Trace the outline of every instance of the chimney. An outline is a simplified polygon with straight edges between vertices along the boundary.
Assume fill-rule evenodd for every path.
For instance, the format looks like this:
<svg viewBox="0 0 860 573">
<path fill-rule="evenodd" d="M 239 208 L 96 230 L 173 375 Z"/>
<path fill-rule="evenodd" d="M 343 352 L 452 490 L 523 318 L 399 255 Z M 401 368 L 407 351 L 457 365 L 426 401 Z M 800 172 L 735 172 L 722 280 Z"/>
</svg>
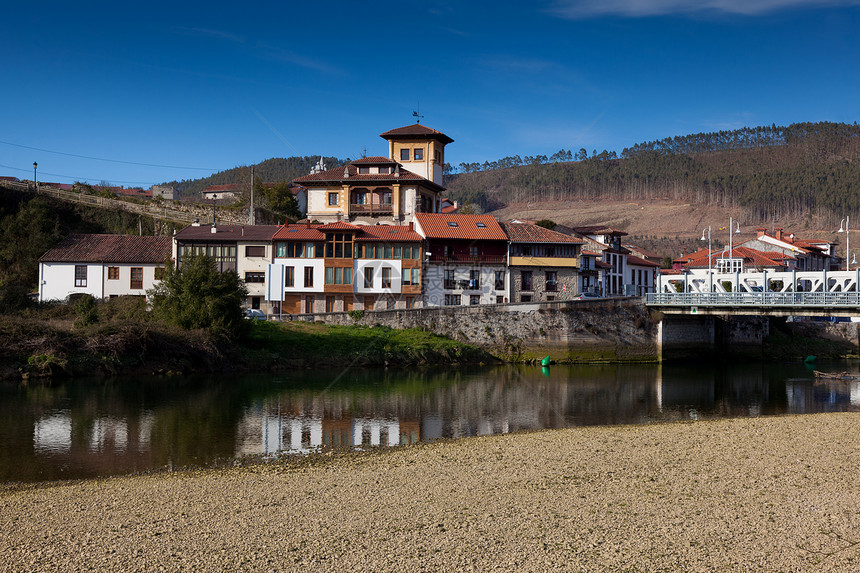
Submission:
<svg viewBox="0 0 860 573">
<path fill-rule="evenodd" d="M 306 228 L 310 229 L 311 227 L 311 223 L 309 219 L 306 219 Z"/>
<path fill-rule="evenodd" d="M 211 228 L 210 232 L 213 234 L 217 233 L 217 228 L 215 223 L 213 223 L 211 227 Z"/>
<path fill-rule="evenodd" d="M 414 222 L 410 221 L 409 224 L 409 229 L 410 231 L 414 231 Z"/>
<path fill-rule="evenodd" d="M 783 229 L 781 228 L 777 228 L 775 229 L 776 233 L 776 239 L 782 241 L 783 239 Z"/>
<path fill-rule="evenodd" d="M 762 227 L 760 227 L 756 229 L 757 234 L 757 238 L 759 238 L 765 235 L 766 233 L 766 229 Z"/>
</svg>

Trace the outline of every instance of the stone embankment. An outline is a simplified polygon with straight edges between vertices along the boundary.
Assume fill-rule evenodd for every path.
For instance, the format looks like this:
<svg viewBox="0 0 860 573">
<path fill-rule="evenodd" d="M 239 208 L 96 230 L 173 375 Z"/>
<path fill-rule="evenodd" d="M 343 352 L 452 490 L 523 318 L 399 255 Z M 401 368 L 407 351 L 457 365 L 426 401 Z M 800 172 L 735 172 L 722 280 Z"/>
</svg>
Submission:
<svg viewBox="0 0 860 573">
<path fill-rule="evenodd" d="M 576 301 L 434 308 L 409 310 L 335 313 L 305 317 L 331 324 L 350 324 L 381 325 L 399 329 L 421 328 L 481 347 L 499 358 L 510 361 L 521 361 L 541 358 L 548 355 L 557 362 L 637 362 L 657 360 L 656 331 L 650 313 L 639 298 L 633 299 L 606 299 L 595 301 Z"/>
</svg>

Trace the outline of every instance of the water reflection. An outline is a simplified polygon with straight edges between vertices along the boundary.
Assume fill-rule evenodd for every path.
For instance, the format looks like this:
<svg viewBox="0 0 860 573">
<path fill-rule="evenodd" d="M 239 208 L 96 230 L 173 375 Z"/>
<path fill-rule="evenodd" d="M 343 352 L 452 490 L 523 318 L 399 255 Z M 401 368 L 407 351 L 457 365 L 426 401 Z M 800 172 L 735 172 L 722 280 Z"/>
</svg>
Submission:
<svg viewBox="0 0 860 573">
<path fill-rule="evenodd" d="M 860 410 L 860 381 L 818 383 L 803 365 L 775 365 L 697 366 L 601 366 L 555 367 L 550 369 L 510 367 L 474 370 L 411 372 L 376 370 L 249 376 L 238 379 L 149 379 L 121 381 L 79 381 L 55 387 L 6 385 L 0 388 L 0 481 L 35 481 L 97 476 L 159 468 L 206 464 L 216 460 L 250 455 L 265 456 L 300 454 L 324 448 L 393 446 L 437 439 L 597 424 L 638 424 L 652 421 Z M 857 371 L 857 365 L 838 364 L 831 371 Z"/>
</svg>

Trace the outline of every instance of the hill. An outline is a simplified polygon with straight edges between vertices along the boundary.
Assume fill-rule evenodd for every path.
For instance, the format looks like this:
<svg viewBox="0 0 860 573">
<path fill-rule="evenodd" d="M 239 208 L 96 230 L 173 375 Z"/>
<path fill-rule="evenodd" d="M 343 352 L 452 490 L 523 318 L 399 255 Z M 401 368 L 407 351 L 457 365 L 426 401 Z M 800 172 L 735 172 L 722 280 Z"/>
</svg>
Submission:
<svg viewBox="0 0 860 573">
<path fill-rule="evenodd" d="M 278 158 L 268 159 L 254 166 L 255 172 L 255 177 L 265 182 L 291 181 L 296 178 L 308 174 L 321 158 L 318 156 L 306 156 L 302 157 Z M 202 190 L 212 185 L 220 185 L 242 183 L 250 183 L 250 166 L 241 166 L 218 172 L 204 178 L 190 180 L 174 181 L 163 183 L 174 187 L 177 191 L 179 198 L 190 200 L 199 199 Z M 343 165 L 349 161 L 332 157 L 322 157 L 327 168 L 333 168 Z"/>
<path fill-rule="evenodd" d="M 856 124 L 806 123 L 782 127 L 772 126 L 685 136 L 640 144 L 624 150 L 619 158 L 608 152 L 587 154 L 581 149 L 577 161 L 567 161 L 574 155 L 563 150 L 548 158 L 507 158 L 482 165 L 462 164 L 458 173 L 447 176 L 445 183 L 452 198 L 503 218 L 549 219 L 570 226 L 605 224 L 625 230 L 645 248 L 665 247 L 661 254 L 676 256 L 675 252 L 686 245 L 698 249 L 695 239 L 711 224 L 714 236 L 720 227 L 727 227 L 729 217 L 740 220 L 742 236 L 760 226 L 789 228 L 810 237 L 836 239 L 834 232 L 843 216 L 855 213 L 860 205 L 860 128 Z M 728 241 L 727 230 L 718 241 Z"/>
</svg>

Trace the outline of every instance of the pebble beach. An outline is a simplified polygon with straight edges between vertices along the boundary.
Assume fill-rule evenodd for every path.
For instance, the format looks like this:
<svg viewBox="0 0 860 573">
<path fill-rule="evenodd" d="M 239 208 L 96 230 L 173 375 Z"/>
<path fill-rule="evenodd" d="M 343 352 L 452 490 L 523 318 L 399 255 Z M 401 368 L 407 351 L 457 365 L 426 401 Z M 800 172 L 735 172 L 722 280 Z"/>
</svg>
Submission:
<svg viewBox="0 0 860 573">
<path fill-rule="evenodd" d="M 614 571 L 860 571 L 860 412 L 568 429 L 444 441 L 370 452 L 321 455 L 236 467 L 159 473 L 74 482 L 0 485 L 0 571 Z"/>
</svg>

